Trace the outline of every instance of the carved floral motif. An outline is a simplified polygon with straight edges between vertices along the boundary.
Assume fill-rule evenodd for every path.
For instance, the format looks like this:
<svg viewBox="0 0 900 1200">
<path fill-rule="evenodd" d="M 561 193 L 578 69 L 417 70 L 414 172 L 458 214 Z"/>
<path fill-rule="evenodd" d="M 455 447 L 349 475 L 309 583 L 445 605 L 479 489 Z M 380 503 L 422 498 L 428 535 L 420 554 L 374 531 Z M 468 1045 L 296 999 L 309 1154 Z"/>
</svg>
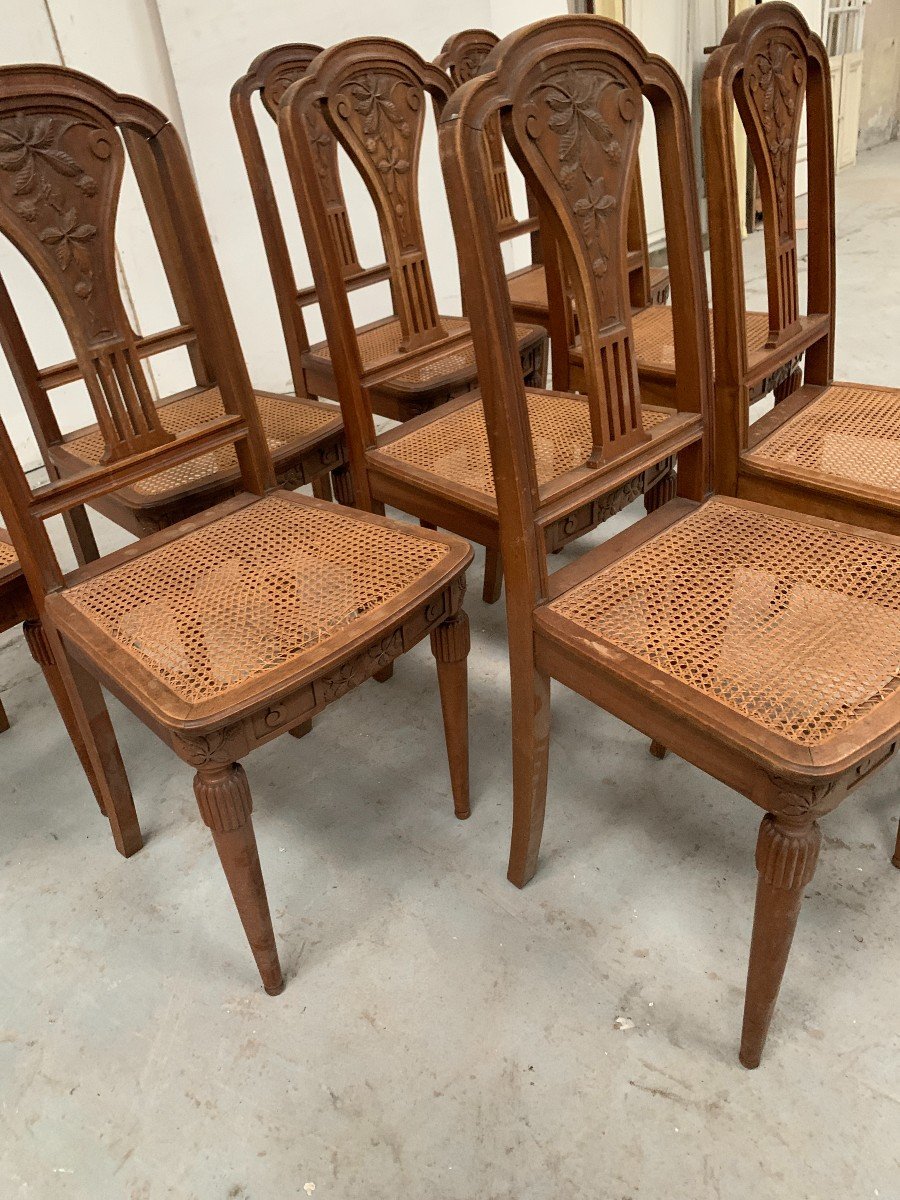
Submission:
<svg viewBox="0 0 900 1200">
<path fill-rule="evenodd" d="M 773 38 L 755 57 L 747 72 L 747 81 L 751 98 L 756 107 L 771 161 L 779 223 L 784 230 L 788 224 L 793 185 L 792 170 L 794 162 L 797 127 L 805 91 L 806 67 L 795 49 L 787 43 Z"/>
<path fill-rule="evenodd" d="M 94 290 L 92 252 L 97 226 L 79 216 L 84 198 L 95 197 L 98 189 L 96 180 L 61 144 L 64 137 L 73 127 L 82 126 L 89 131 L 88 144 L 95 156 L 102 160 L 109 157 L 110 149 L 103 130 L 76 119 L 19 113 L 0 123 L 0 170 L 12 176 L 10 206 L 25 222 L 42 224 L 35 237 L 46 247 L 52 248 L 61 271 L 68 273 L 71 266 L 79 277 L 71 290 L 83 301 L 89 300 Z"/>
<path fill-rule="evenodd" d="M 392 662 L 403 650 L 403 639 L 402 630 L 398 629 L 354 658 L 346 662 L 334 673 L 318 682 L 316 686 L 322 688 L 322 697 L 327 703 L 341 697 L 367 679 L 375 672 Z"/>
<path fill-rule="evenodd" d="M 532 98 L 543 119 L 528 123 L 528 131 L 561 184 L 572 212 L 579 224 L 595 277 L 599 280 L 607 273 L 616 230 L 609 227 L 610 218 L 620 207 L 620 192 L 624 172 L 621 164 L 623 156 L 622 136 L 636 115 L 637 107 L 632 90 L 623 80 L 604 70 L 580 70 L 570 66 L 540 81 Z"/>
<path fill-rule="evenodd" d="M 347 86 L 351 108 L 357 117 L 363 146 L 383 178 L 397 222 L 400 239 L 406 245 L 412 244 L 412 230 L 410 222 L 412 181 L 410 176 L 412 159 L 411 142 L 412 128 L 399 103 L 398 89 L 404 89 L 406 107 L 415 112 L 421 103 L 416 92 L 403 81 L 385 73 L 370 72 L 354 79 Z"/>
</svg>

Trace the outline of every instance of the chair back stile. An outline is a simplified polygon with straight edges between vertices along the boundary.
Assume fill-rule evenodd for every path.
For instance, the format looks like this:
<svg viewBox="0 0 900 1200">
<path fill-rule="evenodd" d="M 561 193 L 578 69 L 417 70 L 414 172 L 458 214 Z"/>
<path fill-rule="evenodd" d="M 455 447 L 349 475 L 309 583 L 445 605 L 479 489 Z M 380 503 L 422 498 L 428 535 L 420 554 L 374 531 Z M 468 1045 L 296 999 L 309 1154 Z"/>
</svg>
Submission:
<svg viewBox="0 0 900 1200">
<path fill-rule="evenodd" d="M 564 17 L 535 24 L 501 41 L 482 65 L 481 73 L 458 90 L 443 113 L 440 129 L 441 153 L 469 308 L 495 476 L 510 604 L 517 592 L 537 604 L 547 590 L 546 566 L 540 539 L 541 502 L 523 384 L 517 373 L 512 315 L 498 237 L 481 215 L 491 211 L 482 144 L 485 125 L 499 114 L 506 142 L 548 222 L 572 287 L 584 345 L 593 441 L 589 467 L 607 469 L 646 441 L 631 336 L 631 320 L 626 266 L 627 202 L 634 181 L 643 96 L 649 100 L 656 120 L 673 296 L 678 410 L 707 414 L 711 372 L 706 298 L 686 96 L 674 70 L 620 25 L 591 17 Z M 702 444 L 679 456 L 679 494 L 698 499 L 707 491 L 706 453 Z"/>
<path fill-rule="evenodd" d="M 279 127 L 301 223 L 309 249 L 316 291 L 325 319 L 351 456 L 351 469 L 357 504 L 374 507 L 363 465 L 365 452 L 376 443 L 372 405 L 360 381 L 364 371 L 349 302 L 349 287 L 343 265 L 341 242 L 330 216 L 327 181 L 316 168 L 318 149 L 314 130 L 323 125 L 360 172 L 376 209 L 388 266 L 395 311 L 401 330 L 400 353 L 425 350 L 448 338 L 437 311 L 421 220 L 418 192 L 418 164 L 428 96 L 442 108 L 451 90 L 446 75 L 401 44 L 385 39 L 371 38 L 347 42 L 322 53 L 299 81 L 284 92 L 279 109 Z"/>
<path fill-rule="evenodd" d="M 487 124 L 486 131 L 486 153 L 488 157 L 489 172 L 500 234 L 504 240 L 530 231 L 532 235 L 532 263 L 541 265 L 545 258 L 540 228 L 533 228 L 538 215 L 536 202 L 531 192 L 527 192 L 529 219 L 518 221 L 513 212 L 500 123 L 498 119 Z M 629 287 L 631 303 L 634 308 L 643 308 L 651 304 L 650 271 L 640 166 L 637 162 L 629 200 L 627 236 Z M 477 74 L 482 64 L 500 39 L 489 30 L 472 29 L 459 32 L 448 39 L 434 63 L 448 73 L 455 87 L 459 87 Z M 554 378 L 560 378 L 558 365 L 554 359 Z"/>
<path fill-rule="evenodd" d="M 759 181 L 763 214 L 769 325 L 766 349 L 776 349 L 799 331 L 801 314 L 798 281 L 795 175 L 801 122 L 805 110 L 808 139 L 809 204 L 808 314 L 831 314 L 829 334 L 808 349 L 805 367 L 806 383 L 829 383 L 833 368 L 835 265 L 833 134 L 828 58 L 824 45 L 793 6 L 778 1 L 745 12 L 732 22 L 721 44 L 709 59 L 702 84 L 704 145 L 711 180 L 719 194 L 712 195 L 709 210 L 716 331 L 717 379 L 722 387 L 737 386 L 747 367 L 743 266 L 739 222 L 739 185 L 732 132 L 736 104 Z"/>
<path fill-rule="evenodd" d="M 39 373 L 5 288 L 0 291 L 0 336 L 29 415 L 40 421 L 50 408 L 44 389 L 63 379 L 83 378 L 106 449 L 101 465 L 31 491 L 5 429 L 0 434 L 0 504 L 39 608 L 44 593 L 62 586 L 62 577 L 42 521 L 226 444 L 234 442 L 245 490 L 260 495 L 274 483 L 272 465 L 188 163 L 179 136 L 155 108 L 69 70 L 47 66 L 0 69 L 0 230 L 23 254 L 47 288 L 59 312 L 75 353 L 74 363 Z M 126 151 L 123 143 L 141 138 L 147 149 L 138 172 L 147 184 L 151 164 L 155 172 L 154 197 L 162 203 L 168 247 L 184 262 L 180 277 L 191 289 L 190 311 L 197 325 L 182 332 L 175 345 L 196 337 L 221 393 L 226 415 L 177 437 L 163 428 L 140 361 L 146 351 L 128 321 L 116 270 L 114 242 L 115 221 Z M 43 426 L 45 438 L 60 439 L 55 417 Z"/>
<path fill-rule="evenodd" d="M 295 43 L 276 47 L 258 56 L 243 77 L 236 81 L 231 92 L 231 110 L 255 205 L 286 344 L 295 392 L 301 396 L 309 395 L 302 358 L 310 346 L 301 300 L 282 221 L 253 106 L 257 94 L 267 114 L 275 121 L 281 97 L 291 84 L 302 78 L 322 48 L 313 44 Z M 318 114 L 313 114 L 311 132 L 316 148 L 316 168 L 329 202 L 333 231 L 339 244 L 345 276 L 364 274 L 358 259 L 338 169 L 336 141 Z M 317 297 L 313 295 L 305 300 L 313 303 Z"/>
</svg>

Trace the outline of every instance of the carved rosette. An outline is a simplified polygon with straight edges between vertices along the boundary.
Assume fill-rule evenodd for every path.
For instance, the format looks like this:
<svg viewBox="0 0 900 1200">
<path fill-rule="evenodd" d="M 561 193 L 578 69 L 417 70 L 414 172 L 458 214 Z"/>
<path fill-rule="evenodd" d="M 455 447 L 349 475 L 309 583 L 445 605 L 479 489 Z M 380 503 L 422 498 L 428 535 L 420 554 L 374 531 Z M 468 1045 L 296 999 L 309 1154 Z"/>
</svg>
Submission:
<svg viewBox="0 0 900 1200">
<path fill-rule="evenodd" d="M 245 771 L 239 763 L 198 772 L 194 780 L 194 790 L 201 816 L 205 824 L 215 833 L 227 833 L 234 832 L 246 824 L 252 813 L 252 799 Z"/>
<path fill-rule="evenodd" d="M 326 702 L 330 702 L 341 697 L 386 666 L 403 652 L 403 636 L 402 629 L 397 629 L 391 634 L 369 647 L 363 652 L 345 663 L 336 671 L 316 683 L 316 690 L 321 692 L 321 699 Z"/>
<path fill-rule="evenodd" d="M 470 648 L 470 630 L 468 617 L 464 610 L 459 610 L 454 616 L 432 629 L 430 635 L 432 653 L 439 662 L 456 662 L 467 658 Z"/>
<path fill-rule="evenodd" d="M 249 748 L 246 731 L 243 723 L 202 735 L 192 735 L 174 731 L 171 736 L 173 749 L 183 761 L 198 768 L 211 764 L 227 765 L 232 763 L 246 753 Z"/>
<path fill-rule="evenodd" d="M 766 814 L 761 822 L 756 853 L 756 867 L 761 878 L 772 888 L 799 891 L 810 883 L 814 875 L 821 842 L 821 833 L 818 825 L 815 821 L 798 825 L 786 824 L 772 814 Z"/>
</svg>

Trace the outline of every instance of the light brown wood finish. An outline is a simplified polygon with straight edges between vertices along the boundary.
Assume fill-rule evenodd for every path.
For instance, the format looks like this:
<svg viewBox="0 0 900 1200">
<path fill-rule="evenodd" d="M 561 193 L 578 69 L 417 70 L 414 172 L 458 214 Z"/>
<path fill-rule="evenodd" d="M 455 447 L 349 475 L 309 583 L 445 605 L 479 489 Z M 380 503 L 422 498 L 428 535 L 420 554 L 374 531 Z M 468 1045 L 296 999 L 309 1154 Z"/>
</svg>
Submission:
<svg viewBox="0 0 900 1200">
<path fill-rule="evenodd" d="M 826 49 L 793 5 L 773 2 L 736 17 L 707 65 L 702 91 L 717 359 L 715 472 L 719 487 L 743 496 L 894 533 L 900 529 L 900 389 L 834 382 L 834 329 L 836 296 L 833 132 L 829 64 Z M 735 104 L 747 134 L 762 196 L 768 291 L 768 334 L 764 348 L 749 357 L 743 350 L 743 261 L 737 214 L 737 182 L 732 133 Z M 798 137 L 804 112 L 807 125 L 809 153 L 808 295 L 806 315 L 802 314 L 798 283 L 795 175 Z M 791 377 L 792 394 L 767 415 L 750 424 L 749 399 L 759 372 L 803 360 Z"/>
<path fill-rule="evenodd" d="M 455 93 L 441 119 L 440 141 L 468 308 L 472 319 L 496 489 L 507 589 L 513 724 L 513 825 L 508 878 L 522 887 L 537 866 L 546 797 L 551 714 L 550 680 L 557 679 L 647 735 L 659 758 L 667 747 L 765 810 L 757 846 L 758 889 L 741 1050 L 744 1066 L 758 1065 L 805 887 L 811 878 L 819 848 L 818 820 L 893 754 L 900 740 L 900 696 L 883 661 L 895 653 L 900 539 L 725 496 L 708 498 L 703 434 L 710 424 L 711 360 L 688 101 L 675 71 L 618 24 L 595 18 L 561 17 L 528 27 L 498 43 L 480 75 Z M 574 291 L 597 440 L 582 474 L 617 479 L 641 468 L 650 449 L 641 437 L 629 298 L 623 261 L 626 189 L 633 174 L 644 96 L 652 106 L 656 127 L 671 277 L 678 411 L 695 422 L 693 438 L 678 455 L 678 497 L 559 572 L 548 574 L 544 539 L 548 516 L 563 511 L 538 484 L 524 389 L 515 369 L 512 311 L 485 178 L 483 130 L 499 114 L 509 148 L 548 219 Z M 882 562 L 872 598 L 859 588 L 859 561 Z M 570 97 L 587 97 L 581 113 Z"/>
<path fill-rule="evenodd" d="M 97 424 L 63 434 L 51 398 L 56 388 L 82 379 L 89 389 L 115 387 L 120 375 L 127 420 L 133 407 L 137 426 L 182 433 L 225 413 L 213 370 L 201 349 L 196 281 L 182 269 L 179 244 L 146 140 L 125 129 L 122 141 L 142 195 L 180 323 L 172 329 L 140 336 L 128 327 L 128 349 L 99 361 L 99 372 L 87 372 L 79 360 L 38 367 L 12 297 L 0 279 L 0 337 L 51 481 L 69 479 L 106 459 L 103 428 Z M 123 486 L 94 499 L 94 507 L 137 537 L 169 526 L 241 490 L 239 466 L 226 443 L 219 452 L 192 464 L 191 470 L 173 468 L 140 486 Z M 272 446 L 278 483 L 291 488 L 310 483 L 322 497 L 331 497 L 330 472 L 343 472 L 346 455 L 339 409 L 304 399 L 256 394 L 265 431 Z M 22 180 L 13 169 L 0 173 L 0 199 L 18 213 L 40 213 L 47 188 L 64 214 L 81 213 L 93 200 L 81 180 L 89 179 L 95 150 L 88 145 L 85 161 L 76 161 L 60 144 L 67 131 L 62 120 L 45 131 L 37 116 L 25 128 L 34 145 L 9 154 L 25 155 Z M 130 382 L 138 361 L 182 346 L 187 349 L 195 384 L 155 405 L 146 384 Z M 69 230 L 50 223 L 44 252 L 68 258 L 67 272 L 75 276 L 88 260 L 95 235 L 87 218 Z M 63 514 L 80 563 L 97 558 L 97 546 L 82 504 Z M 125 448 L 141 448 L 141 433 L 123 439 Z M 157 407 L 158 416 L 142 417 L 142 408 Z M 92 287 L 84 273 L 74 287 Z M 122 327 L 128 324 L 124 311 L 116 316 Z M 120 413 L 112 412 L 113 428 L 118 428 Z M 124 172 L 126 160 L 124 156 L 117 169 Z"/>
<path fill-rule="evenodd" d="M 328 127 L 366 179 L 377 205 L 400 295 L 402 276 L 424 269 L 413 158 L 409 148 L 415 114 L 422 120 L 428 91 L 440 103 L 447 92 L 444 74 L 398 42 L 362 38 L 325 51 L 281 100 L 279 126 L 335 362 L 357 503 L 374 512 L 389 504 L 483 544 L 489 552 L 483 596 L 489 602 L 499 595 L 498 519 L 480 396 L 470 392 L 376 437 L 370 378 L 359 359 L 337 244 L 332 234 L 327 198 L 315 168 L 315 144 L 309 133 L 312 113 Z M 629 430 L 631 443 L 647 447 L 638 471 L 604 477 L 579 466 L 602 437 L 597 409 L 584 397 L 558 397 L 529 384 L 533 418 L 545 448 L 540 477 L 548 500 L 545 540 L 551 552 L 599 524 L 644 490 L 650 490 L 670 473 L 673 456 L 696 436 L 697 417 L 668 410 L 645 413 L 650 431 Z M 426 346 L 443 336 L 433 305 L 428 275 L 420 288 L 408 287 L 407 301 L 398 302 L 398 312 L 407 312 L 404 334 Z M 383 163 L 398 157 L 411 165 L 393 185 Z M 513 336 L 518 347 L 519 333 L 514 323 Z"/>
<path fill-rule="evenodd" d="M 468 814 L 464 575 L 472 550 L 462 541 L 279 490 L 185 151 L 173 127 L 148 103 L 115 93 L 90 77 L 58 67 L 0 68 L 0 131 L 21 141 L 23 164 L 52 137 L 62 164 L 79 163 L 60 177 L 78 194 L 39 190 L 37 220 L 11 202 L 0 205 L 0 229 L 27 257 L 56 303 L 91 395 L 104 444 L 103 462 L 31 492 L 5 427 L 0 424 L 0 504 L 41 624 L 31 648 L 58 671 L 119 849 L 128 855 L 140 846 L 140 829 L 100 685 L 104 685 L 196 772 L 195 791 L 201 816 L 211 832 L 266 990 L 275 994 L 283 983 L 255 840 L 249 784 L 240 762 L 257 746 L 307 725 L 316 713 L 377 673 L 382 676 L 397 657 L 430 634 L 436 656 L 456 812 Z M 222 399 L 223 415 L 199 428 L 172 434 L 149 397 L 135 336 L 127 322 L 115 268 L 113 237 L 125 142 L 141 139 L 182 275 L 193 283 L 191 316 L 201 358 Z M 241 475 L 238 495 L 64 576 L 44 528 L 46 517 L 101 498 L 229 444 L 233 444 Z M 76 206 L 64 229 L 52 230 L 56 203 Z M 81 253 L 54 251 L 74 231 Z"/>
<path fill-rule="evenodd" d="M 513 211 L 501 130 L 499 121 L 488 124 L 486 138 L 491 185 L 500 236 L 504 240 L 530 233 L 532 237 L 532 264 L 509 274 L 512 307 L 517 319 L 535 322 L 552 331 L 541 231 L 535 228 L 536 218 L 532 213 L 527 220 L 517 220 Z M 628 213 L 626 262 L 632 306 L 637 310 L 652 303 L 665 304 L 669 293 L 669 277 L 668 268 L 650 268 L 640 170 L 637 165 Z M 492 31 L 481 29 L 469 29 L 450 36 L 434 63 L 448 74 L 454 86 L 458 87 L 475 76 L 499 39 Z M 529 195 L 529 207 L 534 208 L 534 202 Z"/>
<path fill-rule="evenodd" d="M 337 143 L 326 121 L 313 110 L 307 116 L 316 172 L 328 216 L 329 233 L 338 254 L 343 287 L 348 293 L 389 281 L 395 313 L 355 330 L 355 356 L 371 380 L 369 391 L 374 412 L 398 421 L 408 420 L 475 386 L 476 376 L 467 323 L 457 318 L 442 318 L 444 336 L 419 338 L 409 335 L 409 287 L 395 252 L 392 257 L 389 233 L 385 243 L 386 261 L 366 268 L 360 264 L 340 176 Z M 324 396 L 337 401 L 341 392 L 329 343 L 310 345 L 303 310 L 320 302 L 318 286 L 299 288 L 257 122 L 257 102 L 274 120 L 282 97 L 291 84 L 303 78 L 322 48 L 309 43 L 281 45 L 259 55 L 231 90 L 231 108 L 257 212 L 297 396 Z M 545 370 L 545 337 L 539 329 L 528 328 L 520 338 L 522 368 L 526 377 L 541 383 Z M 416 169 L 422 113 L 404 152 L 408 156 L 391 165 L 390 180 L 395 182 Z M 426 306 L 433 303 L 426 253 L 421 245 L 422 258 L 415 283 L 427 291 Z M 445 80 L 441 90 L 442 103 L 451 89 Z"/>
</svg>

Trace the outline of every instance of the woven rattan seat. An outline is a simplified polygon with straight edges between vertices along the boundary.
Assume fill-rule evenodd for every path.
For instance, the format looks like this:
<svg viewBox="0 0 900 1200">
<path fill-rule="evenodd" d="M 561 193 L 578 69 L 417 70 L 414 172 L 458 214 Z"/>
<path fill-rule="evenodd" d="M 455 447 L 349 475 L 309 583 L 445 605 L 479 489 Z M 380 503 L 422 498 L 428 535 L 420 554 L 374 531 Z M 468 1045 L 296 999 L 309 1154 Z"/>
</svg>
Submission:
<svg viewBox="0 0 900 1200">
<path fill-rule="evenodd" d="M 637 363 L 640 371 L 675 373 L 675 349 L 671 307 L 667 305 L 652 305 L 634 313 L 631 318 Z M 764 347 L 769 331 L 768 315 L 762 312 L 748 312 L 746 316 L 748 344 L 748 352 L 760 350 Z M 581 365 L 583 361 L 580 345 L 577 341 L 572 353 L 573 363 Z M 710 312 L 710 329 L 712 332 L 712 313 Z"/>
<path fill-rule="evenodd" d="M 441 324 L 453 340 L 451 344 L 437 343 L 435 350 L 411 367 L 399 367 L 397 371 L 377 386 L 379 391 L 411 391 L 444 386 L 447 380 L 462 375 L 470 375 L 474 380 L 476 369 L 472 341 L 458 337 L 469 329 L 467 320 L 454 317 L 440 317 Z M 391 319 L 357 331 L 357 340 L 364 370 L 375 370 L 393 360 L 400 354 L 401 328 L 399 320 Z M 311 348 L 305 358 L 308 363 L 327 368 L 331 363 L 331 353 L 326 341 Z M 522 349 L 540 342 L 542 335 L 530 326 L 516 324 L 516 335 Z"/>
<path fill-rule="evenodd" d="M 444 415 L 439 410 L 411 432 L 381 446 L 376 453 L 441 478 L 454 481 L 493 498 L 495 488 L 482 401 L 477 400 Z M 585 464 L 592 450 L 589 410 L 586 398 L 571 394 L 529 391 L 527 397 L 538 482 L 542 484 Z M 675 416 L 673 411 L 643 407 L 644 428 L 649 430 Z"/>
<path fill-rule="evenodd" d="M 341 419 L 339 411 L 330 405 L 303 399 L 255 393 L 268 445 L 274 456 L 283 451 L 290 451 L 311 439 L 315 439 L 329 428 L 340 429 Z M 218 450 L 169 469 L 139 482 L 134 489 L 139 495 L 157 498 L 177 490 L 202 484 L 210 476 L 221 473 L 238 476 L 238 465 L 233 446 L 228 445 Z M 170 432 L 180 434 L 223 415 L 224 409 L 219 388 L 209 388 L 162 405 L 159 410 L 163 427 Z M 87 464 L 96 465 L 101 462 L 104 446 L 101 430 L 96 427 L 65 442 L 66 451 Z"/>
<path fill-rule="evenodd" d="M 57 619 L 65 623 L 65 606 L 86 618 L 108 645 L 108 662 L 115 665 L 117 650 L 142 667 L 185 711 L 225 703 L 234 690 L 286 665 L 302 666 L 304 653 L 314 650 L 317 663 L 325 652 L 322 643 L 377 610 L 382 619 L 413 593 L 417 582 L 449 553 L 448 545 L 406 532 L 402 527 L 373 525 L 344 508 L 303 505 L 277 492 L 66 590 Z"/>
<path fill-rule="evenodd" d="M 768 731 L 802 747 L 819 746 L 843 733 L 877 706 L 900 695 L 900 545 L 795 519 L 786 513 L 714 499 L 553 601 L 547 608 L 597 642 L 643 662 Z"/>
<path fill-rule="evenodd" d="M 795 468 L 805 472 L 830 476 L 900 492 L 900 390 L 853 384 L 836 384 L 829 387 L 747 454 L 747 461 Z"/>
<path fill-rule="evenodd" d="M 0 527 L 0 570 L 4 570 L 17 562 L 16 554 L 11 544 L 4 540 L 7 532 Z"/>
</svg>

